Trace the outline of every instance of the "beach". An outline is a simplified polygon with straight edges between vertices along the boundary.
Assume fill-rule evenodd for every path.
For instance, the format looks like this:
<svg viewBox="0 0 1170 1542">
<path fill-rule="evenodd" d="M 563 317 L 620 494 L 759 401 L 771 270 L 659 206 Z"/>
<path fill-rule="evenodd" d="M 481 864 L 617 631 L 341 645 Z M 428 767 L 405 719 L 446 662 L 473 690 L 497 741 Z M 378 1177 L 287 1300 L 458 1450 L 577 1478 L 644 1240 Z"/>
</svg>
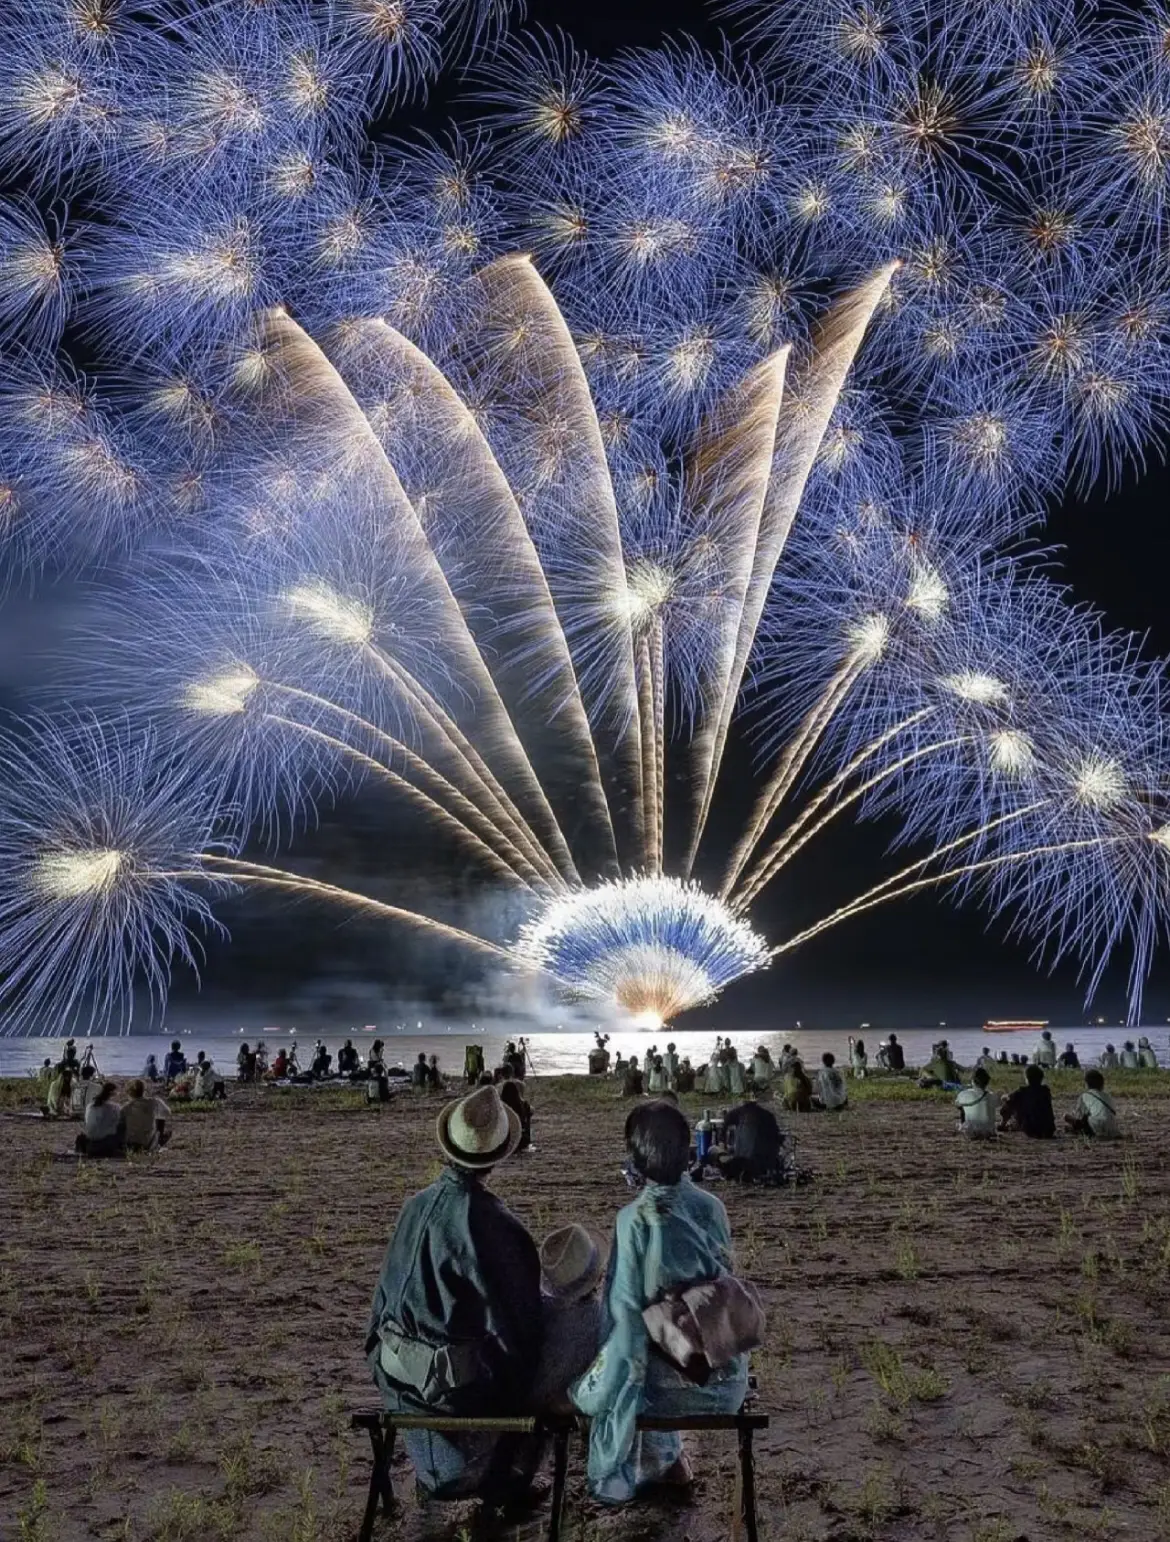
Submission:
<svg viewBox="0 0 1170 1542">
<path fill-rule="evenodd" d="M 1151 1539 L 1170 1535 L 1170 1074 L 1112 1077 L 1126 1139 L 1109 1147 L 1069 1139 L 972 1145 L 956 1137 L 948 1096 L 874 1082 L 854 1087 L 847 1113 L 785 1117 L 813 1183 L 781 1191 L 721 1187 L 742 1270 L 763 1290 L 769 1334 L 753 1365 L 771 1428 L 759 1438 L 758 1481 L 766 1542 L 1035 1542 L 1060 1536 Z M 440 1170 L 432 1130 L 442 1097 L 404 1092 L 379 1111 L 356 1094 L 230 1088 L 226 1106 L 176 1114 L 173 1144 L 157 1157 L 73 1165 L 48 1160 L 71 1146 L 76 1127 L 17 1116 L 24 1087 L 7 1082 L 0 1128 L 0 1333 L 8 1360 L 0 1417 L 0 1537 L 44 1542 L 337 1542 L 354 1537 L 365 1499 L 369 1443 L 349 1429 L 348 1412 L 373 1400 L 362 1348 L 373 1287 L 399 1204 Z M 500 1168 L 492 1183 L 538 1237 L 574 1218 L 606 1238 L 629 1193 L 619 1175 L 624 1104 L 612 1083 L 561 1077 L 531 1082 L 535 1149 Z M 698 1481 L 694 1506 L 601 1511 L 584 1497 L 581 1451 L 573 1451 L 565 1542 L 713 1542 L 728 1537 L 734 1446 L 715 1440 L 690 1447 Z M 374 1535 L 399 1542 L 459 1538 L 467 1507 L 417 1508 L 407 1467 L 394 1470 L 403 1509 Z M 1052 1077 L 1058 1112 L 1072 1105 L 1079 1076 Z M 507 1538 L 535 1542 L 548 1520 L 543 1511 Z M 704 1100 L 683 1100 L 692 1119 Z"/>
</svg>

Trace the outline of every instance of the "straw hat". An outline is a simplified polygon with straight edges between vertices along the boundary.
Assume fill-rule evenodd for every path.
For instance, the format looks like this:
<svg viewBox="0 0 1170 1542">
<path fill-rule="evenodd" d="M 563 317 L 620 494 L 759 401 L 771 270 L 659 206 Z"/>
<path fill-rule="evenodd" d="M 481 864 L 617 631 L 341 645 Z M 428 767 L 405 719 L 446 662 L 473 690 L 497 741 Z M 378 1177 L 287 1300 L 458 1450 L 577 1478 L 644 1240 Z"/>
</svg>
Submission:
<svg viewBox="0 0 1170 1542">
<path fill-rule="evenodd" d="M 597 1244 L 586 1229 L 575 1223 L 553 1231 L 543 1242 L 540 1249 L 540 1260 L 544 1284 L 547 1292 L 559 1300 L 572 1301 L 584 1298 L 595 1288 L 602 1271 L 602 1260 Z"/>
<path fill-rule="evenodd" d="M 504 1105 L 495 1086 L 485 1086 L 447 1105 L 438 1116 L 436 1128 L 438 1144 L 449 1161 L 467 1169 L 484 1169 L 492 1167 L 513 1153 L 521 1138 L 522 1128 L 519 1116 Z"/>
</svg>

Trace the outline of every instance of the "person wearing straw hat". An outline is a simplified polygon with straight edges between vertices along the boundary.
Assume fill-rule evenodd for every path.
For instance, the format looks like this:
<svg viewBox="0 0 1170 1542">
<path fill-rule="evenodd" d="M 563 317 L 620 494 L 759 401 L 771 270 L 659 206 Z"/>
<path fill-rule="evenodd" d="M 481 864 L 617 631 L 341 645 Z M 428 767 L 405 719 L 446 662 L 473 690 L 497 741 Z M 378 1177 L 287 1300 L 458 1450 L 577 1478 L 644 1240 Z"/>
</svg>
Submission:
<svg viewBox="0 0 1170 1542">
<path fill-rule="evenodd" d="M 436 1137 L 446 1165 L 439 1179 L 404 1204 L 388 1247 L 374 1297 L 366 1345 L 367 1359 L 388 1411 L 474 1417 L 520 1415 L 528 1410 L 543 1339 L 539 1255 L 528 1230 L 486 1186 L 492 1169 L 513 1154 L 521 1138 L 521 1119 L 502 1102 L 497 1087 L 487 1085 L 444 1107 L 437 1120 Z M 491 1506 L 520 1502 L 530 1489 L 540 1454 L 539 1442 L 487 1432 L 450 1436 L 428 1431 L 402 1432 L 423 1495 L 443 1499 L 478 1496 Z"/>
<path fill-rule="evenodd" d="M 586 1229 L 575 1223 L 551 1232 L 540 1247 L 544 1325 L 544 1348 L 533 1390 L 532 1407 L 572 1412 L 566 1389 L 591 1366 L 601 1342 L 602 1314 L 596 1291 L 603 1272 L 603 1259 L 597 1243 Z"/>
</svg>

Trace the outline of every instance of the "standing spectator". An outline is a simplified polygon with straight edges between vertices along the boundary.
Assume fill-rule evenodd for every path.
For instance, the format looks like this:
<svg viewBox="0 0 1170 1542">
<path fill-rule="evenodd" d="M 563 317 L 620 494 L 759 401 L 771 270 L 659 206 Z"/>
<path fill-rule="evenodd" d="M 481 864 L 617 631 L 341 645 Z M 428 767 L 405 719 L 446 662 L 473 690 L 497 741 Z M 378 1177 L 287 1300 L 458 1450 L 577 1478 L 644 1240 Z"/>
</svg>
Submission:
<svg viewBox="0 0 1170 1542">
<path fill-rule="evenodd" d="M 426 1090 L 429 1084 L 429 1075 L 426 1052 L 419 1052 L 412 1073 L 412 1085 L 417 1090 Z"/>
<path fill-rule="evenodd" d="M 1047 1069 L 1054 1068 L 1057 1063 L 1057 1051 L 1050 1030 L 1044 1029 L 1033 1051 L 1032 1058 L 1032 1063 Z"/>
<path fill-rule="evenodd" d="M 173 1082 L 187 1070 L 187 1061 L 179 1040 L 174 1040 L 171 1044 L 170 1050 L 164 1059 L 163 1076 L 164 1081 L 168 1083 Z"/>
<path fill-rule="evenodd" d="M 758 1091 L 763 1091 L 769 1088 L 776 1070 L 766 1045 L 759 1045 L 751 1062 L 751 1076 L 753 1084 Z"/>
</svg>

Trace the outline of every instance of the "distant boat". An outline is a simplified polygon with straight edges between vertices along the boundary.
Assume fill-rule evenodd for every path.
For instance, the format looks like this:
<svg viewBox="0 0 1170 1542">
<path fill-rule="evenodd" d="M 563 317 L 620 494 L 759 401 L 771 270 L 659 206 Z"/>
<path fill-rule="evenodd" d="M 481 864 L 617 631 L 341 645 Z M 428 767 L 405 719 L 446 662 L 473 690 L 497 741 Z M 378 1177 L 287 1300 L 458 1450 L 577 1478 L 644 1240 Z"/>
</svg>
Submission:
<svg viewBox="0 0 1170 1542">
<path fill-rule="evenodd" d="M 983 1026 L 983 1030 L 990 1033 L 997 1032 L 1007 1032 L 1025 1030 L 1042 1030 L 1048 1026 L 1048 1020 L 987 1020 Z"/>
</svg>

